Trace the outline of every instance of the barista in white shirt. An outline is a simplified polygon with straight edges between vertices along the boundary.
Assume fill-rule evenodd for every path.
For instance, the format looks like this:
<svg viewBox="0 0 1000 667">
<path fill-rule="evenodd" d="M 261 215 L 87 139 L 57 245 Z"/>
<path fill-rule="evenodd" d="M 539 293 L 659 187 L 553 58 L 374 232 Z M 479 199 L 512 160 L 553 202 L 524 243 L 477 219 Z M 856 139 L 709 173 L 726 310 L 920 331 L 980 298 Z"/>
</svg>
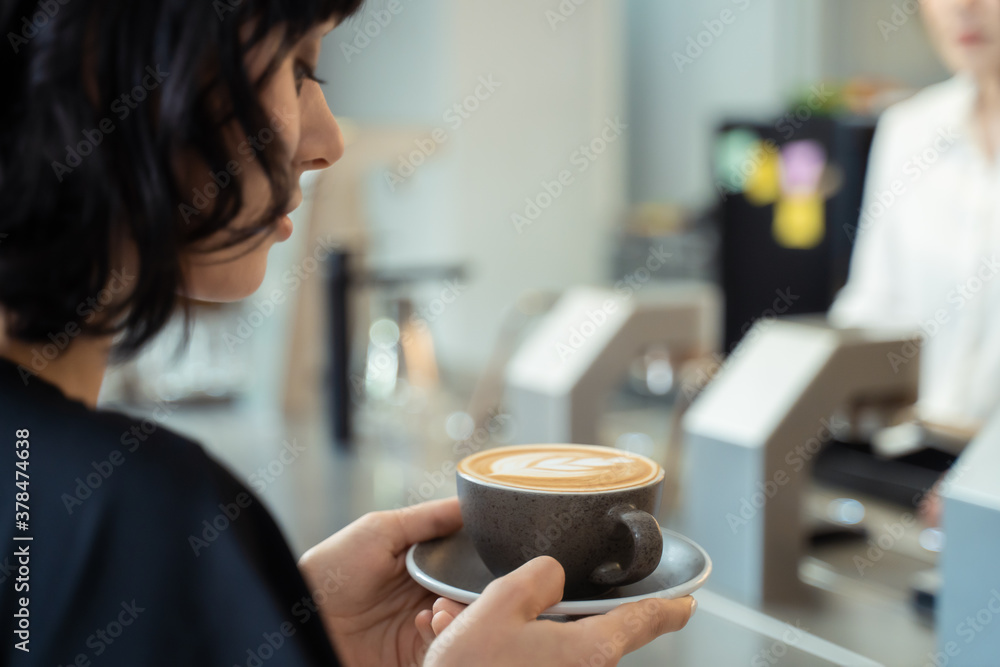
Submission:
<svg viewBox="0 0 1000 667">
<path fill-rule="evenodd" d="M 1000 408 L 1000 131 L 1000 0 L 921 0 L 922 13 L 936 50 L 955 76 L 889 109 L 878 123 L 849 280 L 830 311 L 830 319 L 835 325 L 918 329 L 922 333 L 921 384 L 917 412 L 921 420 L 971 433 Z M 918 363 L 903 353 L 890 363 Z"/>
</svg>

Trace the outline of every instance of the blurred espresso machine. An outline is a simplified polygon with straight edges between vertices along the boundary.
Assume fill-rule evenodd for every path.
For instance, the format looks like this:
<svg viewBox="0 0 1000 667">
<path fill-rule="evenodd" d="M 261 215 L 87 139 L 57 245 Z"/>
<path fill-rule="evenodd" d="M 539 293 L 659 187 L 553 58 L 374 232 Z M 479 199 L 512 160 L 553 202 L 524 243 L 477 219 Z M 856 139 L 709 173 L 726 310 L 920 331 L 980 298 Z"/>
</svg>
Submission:
<svg viewBox="0 0 1000 667">
<path fill-rule="evenodd" d="M 711 587 L 751 607 L 771 602 L 803 602 L 806 591 L 797 574 L 807 541 L 802 514 L 804 492 L 817 454 L 848 424 L 830 420 L 837 411 L 872 404 L 903 405 L 917 400 L 918 363 L 895 365 L 890 361 L 903 345 L 912 345 L 912 338 L 855 330 L 835 330 L 821 321 L 759 320 L 728 358 L 720 372 L 694 403 L 684 418 L 685 452 L 683 530 L 712 554 L 715 565 Z"/>
<path fill-rule="evenodd" d="M 504 404 L 516 421 L 517 442 L 599 443 L 598 424 L 609 398 L 621 385 L 632 362 L 652 345 L 663 345 L 670 353 L 672 365 L 678 366 L 686 360 L 704 356 L 718 350 L 720 337 L 721 299 L 716 287 L 707 283 L 693 281 L 673 283 L 624 296 L 612 290 L 596 288 L 576 288 L 565 293 L 517 350 L 506 367 Z"/>
</svg>

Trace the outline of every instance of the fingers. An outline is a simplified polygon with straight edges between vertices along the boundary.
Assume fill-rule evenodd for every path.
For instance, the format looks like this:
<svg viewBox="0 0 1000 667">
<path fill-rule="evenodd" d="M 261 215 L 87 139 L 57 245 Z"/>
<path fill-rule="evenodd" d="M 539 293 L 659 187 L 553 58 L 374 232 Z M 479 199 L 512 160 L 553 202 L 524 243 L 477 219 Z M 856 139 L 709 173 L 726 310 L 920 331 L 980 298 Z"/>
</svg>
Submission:
<svg viewBox="0 0 1000 667">
<path fill-rule="evenodd" d="M 634 651 L 660 636 L 666 633 L 680 630 L 686 625 L 696 606 L 694 599 L 688 596 L 683 598 L 671 600 L 655 598 L 622 605 L 602 616 L 595 616 L 582 619 L 572 625 L 581 642 L 592 642 L 595 646 L 606 647 L 610 645 L 620 656 Z"/>
<path fill-rule="evenodd" d="M 433 605 L 433 612 L 436 613 L 444 611 L 450 613 L 452 617 L 455 617 L 467 607 L 463 604 L 450 599 L 441 597 L 436 600 Z"/>
<path fill-rule="evenodd" d="M 433 638 L 440 635 L 451 623 L 460 614 L 465 610 L 466 605 L 447 598 L 439 598 L 434 601 L 434 606 L 431 612 L 431 617 L 430 626 Z"/>
<path fill-rule="evenodd" d="M 525 621 L 533 620 L 546 609 L 561 600 L 565 581 L 565 574 L 561 565 L 553 557 L 541 556 L 530 561 L 511 573 L 490 583 L 475 604 L 481 609 L 489 609 L 491 613 L 501 615 L 513 613 Z"/>
<path fill-rule="evenodd" d="M 457 497 L 447 499 L 427 502 L 401 509 L 385 512 L 386 519 L 394 521 L 398 530 L 393 530 L 386 536 L 391 540 L 394 555 L 398 555 L 414 544 L 454 533 L 462 527 L 462 520 Z"/>
<path fill-rule="evenodd" d="M 439 635 L 446 630 L 449 625 L 455 620 L 455 616 L 447 611 L 435 612 L 430 625 L 435 636 Z"/>
<path fill-rule="evenodd" d="M 424 641 L 428 644 L 444 631 L 467 606 L 463 604 L 443 597 L 434 602 L 432 610 L 425 610 L 420 612 L 415 619 L 417 629 Z"/>
<path fill-rule="evenodd" d="M 430 645 L 436 637 L 435 632 L 432 628 L 433 611 L 429 610 L 422 610 L 417 615 L 414 622 L 419 635 L 426 645 Z"/>
</svg>

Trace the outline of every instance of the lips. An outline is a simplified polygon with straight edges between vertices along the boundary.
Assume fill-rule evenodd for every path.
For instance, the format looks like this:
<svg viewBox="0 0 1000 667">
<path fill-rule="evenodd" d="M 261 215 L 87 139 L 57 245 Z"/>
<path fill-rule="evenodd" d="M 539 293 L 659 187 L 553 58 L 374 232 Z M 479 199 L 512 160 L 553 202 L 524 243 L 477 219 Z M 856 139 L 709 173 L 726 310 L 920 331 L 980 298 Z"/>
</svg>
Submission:
<svg viewBox="0 0 1000 667">
<path fill-rule="evenodd" d="M 287 240 L 292 235 L 293 229 L 293 224 L 288 215 L 282 215 L 279 219 L 275 231 L 279 242 Z"/>
<path fill-rule="evenodd" d="M 979 44 L 984 41 L 983 34 L 979 32 L 970 31 L 968 32 L 964 32 L 960 34 L 958 39 L 961 44 L 969 46 Z"/>
<path fill-rule="evenodd" d="M 289 216 L 302 203 L 303 199 L 302 191 L 296 191 L 292 197 L 288 206 L 278 219 L 275 228 L 275 233 L 279 242 L 287 240 L 292 234 L 294 226 Z"/>
</svg>

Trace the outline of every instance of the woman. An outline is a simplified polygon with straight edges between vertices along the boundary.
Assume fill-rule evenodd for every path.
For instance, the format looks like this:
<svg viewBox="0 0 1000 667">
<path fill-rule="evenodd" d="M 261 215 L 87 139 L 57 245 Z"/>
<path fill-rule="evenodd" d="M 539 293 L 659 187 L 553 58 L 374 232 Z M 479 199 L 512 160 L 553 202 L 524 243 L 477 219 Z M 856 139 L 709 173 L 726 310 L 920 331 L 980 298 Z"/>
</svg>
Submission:
<svg viewBox="0 0 1000 667">
<path fill-rule="evenodd" d="M 997 156 L 1000 145 L 1000 0 L 922 0 L 920 7 L 934 47 L 956 77 L 928 88 L 886 112 L 880 120 L 873 149 L 849 281 L 831 310 L 831 319 L 839 325 L 913 328 L 922 340 L 919 412 L 922 419 L 953 432 L 974 433 L 1000 406 L 1000 289 L 1000 280 L 993 279 L 1000 270 L 1000 210 L 996 197 L 1000 179 Z M 896 367 L 917 362 L 907 347 L 888 361 Z"/>
<path fill-rule="evenodd" d="M 0 436 L 5 445 L 5 490 L 0 496 L 5 543 L 0 609 L 9 626 L 0 656 L 10 665 L 440 665 L 574 665 L 601 655 L 603 665 L 688 621 L 692 599 L 649 601 L 569 624 L 536 621 L 537 614 L 560 599 L 563 573 L 555 561 L 541 557 L 495 583 L 469 608 L 433 597 L 408 578 L 402 558 L 410 544 L 455 532 L 462 522 L 455 499 L 367 515 L 312 549 L 296 564 L 271 517 L 247 489 L 193 443 L 160 427 L 96 408 L 101 381 L 110 358 L 135 353 L 159 331 L 183 298 L 222 301 L 244 298 L 261 283 L 269 247 L 293 233 L 287 214 L 299 203 L 298 176 L 333 164 L 343 153 L 342 138 L 314 75 L 322 36 L 357 9 L 358 0 L 150 0 L 140 2 L 2 1 L 0 23 L 10 43 L 0 75 L 4 94 L 0 142 Z"/>
<path fill-rule="evenodd" d="M 1000 150 L 1000 0 L 923 0 L 920 5 L 925 25 L 938 54 L 955 76 L 888 110 L 880 120 L 872 150 L 864 204 L 848 282 L 831 309 L 830 318 L 835 325 L 913 329 L 921 340 L 918 418 L 937 443 L 968 442 L 1000 407 L 1000 282 L 1000 211 L 996 196 L 1000 180 L 997 157 Z M 935 487 L 920 503 L 920 511 L 929 525 L 940 525 L 941 504 Z M 887 360 L 894 368 L 917 362 L 909 345 Z"/>
</svg>

